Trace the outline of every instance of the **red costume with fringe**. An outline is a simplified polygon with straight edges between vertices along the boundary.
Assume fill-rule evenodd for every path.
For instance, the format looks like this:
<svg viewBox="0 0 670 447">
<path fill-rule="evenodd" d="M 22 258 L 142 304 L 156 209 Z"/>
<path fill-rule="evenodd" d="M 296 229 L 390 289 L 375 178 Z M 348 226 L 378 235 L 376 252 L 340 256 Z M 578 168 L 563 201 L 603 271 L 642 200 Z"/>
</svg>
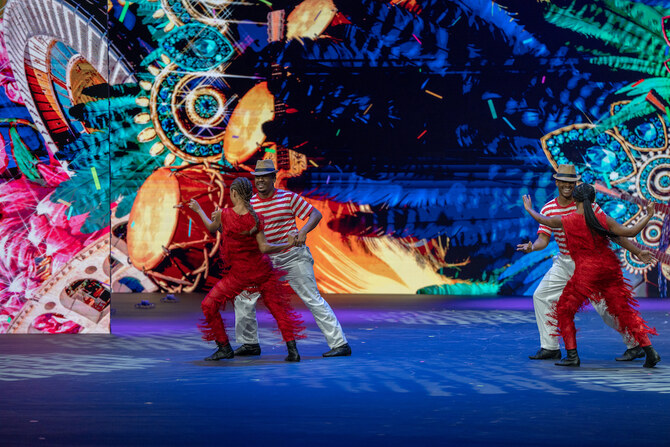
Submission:
<svg viewBox="0 0 670 447">
<path fill-rule="evenodd" d="M 622 332 L 626 331 L 643 347 L 651 345 L 648 335 L 657 335 L 655 328 L 649 328 L 635 308 L 638 304 L 632 295 L 632 288 L 624 278 L 618 258 L 610 247 L 608 238 L 593 231 L 587 226 L 584 215 L 573 213 L 561 218 L 566 235 L 569 252 L 575 263 L 575 271 L 565 288 L 550 316 L 557 320 L 558 334 L 563 337 L 566 349 L 576 349 L 576 331 L 574 321 L 575 314 L 589 301 L 589 297 L 595 300 L 605 300 L 609 312 L 617 318 Z M 604 228 L 608 228 L 605 214 L 597 214 L 596 217 Z"/>
<path fill-rule="evenodd" d="M 281 273 L 274 269 L 268 257 L 260 252 L 256 239 L 256 234 L 249 234 L 257 224 L 250 212 L 241 216 L 228 207 L 221 212 L 222 234 L 220 255 L 226 266 L 227 270 L 222 279 L 214 285 L 203 301 L 201 305 L 205 318 L 200 325 L 205 340 L 213 340 L 221 344 L 228 344 L 228 337 L 219 310 L 245 290 L 256 289 L 260 292 L 261 298 L 270 312 L 276 320 L 284 341 L 291 341 L 302 337 L 298 335 L 304 328 L 298 314 L 294 312 L 290 304 L 291 288 L 280 280 Z"/>
</svg>

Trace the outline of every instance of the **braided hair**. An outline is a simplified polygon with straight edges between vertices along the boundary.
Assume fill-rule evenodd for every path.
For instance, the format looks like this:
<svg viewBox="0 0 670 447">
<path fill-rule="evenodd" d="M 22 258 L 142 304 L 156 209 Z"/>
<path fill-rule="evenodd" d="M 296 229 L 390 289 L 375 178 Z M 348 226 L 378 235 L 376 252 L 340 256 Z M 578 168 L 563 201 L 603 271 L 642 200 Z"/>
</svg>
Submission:
<svg viewBox="0 0 670 447">
<path fill-rule="evenodd" d="M 232 183 L 230 187 L 231 191 L 236 191 L 240 198 L 243 199 L 245 206 L 254 219 L 256 224 L 255 227 L 250 230 L 249 233 L 251 235 L 255 234 L 260 228 L 260 222 L 258 217 L 256 213 L 250 203 L 250 200 L 253 194 L 252 184 L 249 179 L 242 177 L 237 177 Z"/>
<path fill-rule="evenodd" d="M 573 193 L 573 197 L 576 202 L 582 202 L 583 204 L 584 215 L 587 226 L 593 231 L 603 236 L 611 238 L 615 238 L 618 236 L 606 228 L 605 229 L 597 218 L 593 210 L 592 205 L 595 200 L 595 188 L 589 184 L 583 183 L 575 186 Z"/>
</svg>

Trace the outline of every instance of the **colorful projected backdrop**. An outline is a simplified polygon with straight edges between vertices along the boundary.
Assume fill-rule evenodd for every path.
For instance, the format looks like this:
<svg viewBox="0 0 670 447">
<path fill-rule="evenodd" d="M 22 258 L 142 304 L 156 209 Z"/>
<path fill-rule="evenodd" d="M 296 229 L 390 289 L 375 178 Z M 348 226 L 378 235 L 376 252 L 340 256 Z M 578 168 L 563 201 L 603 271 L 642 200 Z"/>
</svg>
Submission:
<svg viewBox="0 0 670 447">
<path fill-rule="evenodd" d="M 111 292 L 206 290 L 216 279 L 218 239 L 210 236 L 183 204 L 196 197 L 208 211 L 228 203 L 225 184 L 251 170 L 259 158 L 272 158 L 280 169 L 278 185 L 304 194 L 325 218 L 309 238 L 321 290 L 327 293 L 530 295 L 548 268 L 557 247 L 525 256 L 515 252 L 516 244 L 535 237 L 536 226 L 523 213 L 519 195 L 530 192 L 538 206 L 553 197 L 552 167 L 572 162 L 598 190 L 602 208 L 622 222 L 634 223 L 647 200 L 659 203 L 657 216 L 637 242 L 656 251 L 662 262 L 652 268 L 622 254 L 622 263 L 644 294 L 667 296 L 670 175 L 668 136 L 670 86 L 669 47 L 670 10 L 659 1 L 534 1 L 444 0 L 305 0 L 301 1 L 149 0 L 7 0 L 2 10 L 0 172 L 0 332 L 108 332 Z"/>
</svg>

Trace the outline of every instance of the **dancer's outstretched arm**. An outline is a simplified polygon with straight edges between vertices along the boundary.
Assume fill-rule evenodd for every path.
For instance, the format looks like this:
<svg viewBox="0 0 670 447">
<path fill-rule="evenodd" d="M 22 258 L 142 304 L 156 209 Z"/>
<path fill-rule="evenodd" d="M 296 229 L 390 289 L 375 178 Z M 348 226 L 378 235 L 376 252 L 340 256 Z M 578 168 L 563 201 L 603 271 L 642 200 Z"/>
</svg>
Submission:
<svg viewBox="0 0 670 447">
<path fill-rule="evenodd" d="M 283 244 L 277 244 L 269 243 L 266 238 L 263 231 L 258 231 L 256 234 L 256 238 L 260 251 L 265 254 L 270 253 L 275 253 L 280 252 L 289 248 L 295 245 L 296 239 L 295 234 L 291 233 L 288 235 L 288 239 L 287 243 Z"/>
<path fill-rule="evenodd" d="M 191 199 L 189 203 L 189 208 L 196 212 L 200 217 L 203 223 L 211 234 L 215 234 L 217 230 L 221 227 L 221 210 L 217 207 L 212 214 L 212 220 L 206 216 L 199 203 L 195 199 Z"/>
<path fill-rule="evenodd" d="M 656 259 L 653 254 L 649 251 L 641 248 L 633 244 L 633 243 L 630 239 L 622 237 L 618 237 L 616 238 L 612 238 L 612 241 L 616 243 L 622 247 L 630 252 L 646 264 L 652 264 L 656 262 Z"/>
<path fill-rule="evenodd" d="M 532 203 L 531 199 L 529 195 L 523 195 L 524 209 L 539 223 L 548 226 L 552 228 L 561 228 L 563 227 L 560 215 L 558 216 L 548 217 L 534 211 L 532 207 Z"/>
<path fill-rule="evenodd" d="M 646 208 L 647 214 L 634 225 L 630 227 L 623 226 L 614 219 L 608 216 L 607 217 L 607 223 L 610 230 L 612 232 L 619 236 L 628 237 L 633 237 L 639 234 L 653 216 L 655 212 L 655 206 L 653 202 L 648 202 Z"/>
<path fill-rule="evenodd" d="M 533 242 L 529 241 L 525 243 L 517 245 L 517 251 L 521 251 L 525 253 L 529 253 L 535 251 L 540 251 L 546 248 L 550 241 L 550 237 L 544 233 L 539 233 L 537 239 Z"/>
</svg>

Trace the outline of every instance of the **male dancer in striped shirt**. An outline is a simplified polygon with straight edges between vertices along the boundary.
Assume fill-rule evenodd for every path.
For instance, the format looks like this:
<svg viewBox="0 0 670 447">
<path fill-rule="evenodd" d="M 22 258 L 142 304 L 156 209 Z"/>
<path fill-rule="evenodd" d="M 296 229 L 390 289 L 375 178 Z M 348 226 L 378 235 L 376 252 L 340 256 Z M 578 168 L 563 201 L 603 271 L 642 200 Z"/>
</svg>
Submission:
<svg viewBox="0 0 670 447">
<path fill-rule="evenodd" d="M 309 249 L 305 244 L 307 234 L 316 227 L 322 216 L 320 212 L 300 196 L 290 191 L 275 189 L 276 171 L 272 160 L 259 160 L 252 174 L 255 178 L 255 183 L 258 193 L 251 198 L 252 206 L 263 222 L 265 236 L 270 243 L 285 243 L 289 233 L 297 232 L 296 245 L 284 252 L 270 255 L 275 268 L 287 272 L 286 280 L 312 313 L 330 348 L 323 357 L 351 356 L 351 350 L 337 318 L 328 304 L 320 294 L 315 279 L 313 267 L 314 262 Z M 258 294 L 245 294 L 235 299 L 236 340 L 243 345 L 234 352 L 236 356 L 260 355 L 255 308 Z M 298 232 L 295 221 L 296 217 L 307 221 Z"/>
<path fill-rule="evenodd" d="M 535 241 L 517 245 L 517 250 L 527 253 L 547 248 L 552 232 L 558 244 L 560 253 L 554 258 L 552 267 L 544 276 L 533 295 L 533 301 L 537 323 L 540 335 L 541 349 L 534 355 L 528 357 L 534 360 L 561 359 L 558 337 L 552 336 L 550 327 L 552 322 L 548 315 L 552 307 L 558 300 L 565 286 L 574 273 L 575 265 L 567 248 L 566 237 L 563 229 L 553 229 L 541 224 L 538 230 L 538 237 Z M 560 196 L 545 204 L 540 213 L 546 216 L 568 215 L 577 209 L 572 196 L 576 182 L 582 177 L 576 173 L 574 165 L 559 165 L 555 177 Z M 646 356 L 643 350 L 628 334 L 621 333 L 627 349 L 621 357 L 616 357 L 617 361 L 629 361 Z M 590 302 L 606 324 L 618 331 L 618 322 L 608 311 L 604 300 Z M 641 250 L 625 238 L 619 238 L 616 242 L 634 254 L 651 262 L 651 253 L 645 250 Z M 597 204 L 593 207 L 596 214 L 603 212 Z"/>
</svg>

